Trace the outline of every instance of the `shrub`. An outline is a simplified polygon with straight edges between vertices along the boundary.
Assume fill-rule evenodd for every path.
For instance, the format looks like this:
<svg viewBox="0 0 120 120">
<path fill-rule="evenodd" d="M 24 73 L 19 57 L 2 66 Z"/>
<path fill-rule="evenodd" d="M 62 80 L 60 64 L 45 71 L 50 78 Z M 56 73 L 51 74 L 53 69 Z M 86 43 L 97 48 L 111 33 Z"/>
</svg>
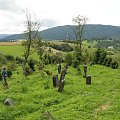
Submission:
<svg viewBox="0 0 120 120">
<path fill-rule="evenodd" d="M 7 66 L 9 70 L 15 71 L 13 70 L 15 70 L 17 66 L 16 67 L 16 62 L 14 60 L 13 62 L 9 62 Z"/>
<path fill-rule="evenodd" d="M 10 77 L 12 76 L 12 71 L 11 70 L 7 70 L 7 76 Z"/>
<path fill-rule="evenodd" d="M 93 61 L 97 64 L 101 64 L 101 66 L 106 58 L 107 54 L 107 52 L 105 50 L 98 48 L 96 52 L 95 53 Z"/>
<path fill-rule="evenodd" d="M 7 63 L 7 59 L 1 54 L 0 55 L 0 64 L 6 64 Z"/>
<path fill-rule="evenodd" d="M 51 44 L 50 47 L 51 47 L 58 50 L 63 51 L 69 52 L 74 50 L 73 49 L 70 45 L 66 44 L 56 45 L 58 44 Z"/>
<path fill-rule="evenodd" d="M 112 58 L 107 58 L 106 65 L 108 67 L 110 67 L 111 66 Z"/>
<path fill-rule="evenodd" d="M 14 60 L 14 56 L 10 55 L 5 55 L 6 59 L 10 61 L 13 61 Z"/>
<path fill-rule="evenodd" d="M 23 61 L 24 60 L 19 57 L 16 57 L 15 61 L 16 59 L 16 63 L 21 64 Z"/>
<path fill-rule="evenodd" d="M 70 65 L 72 64 L 73 59 L 73 55 L 71 53 L 67 53 L 69 54 L 66 54 L 65 58 L 65 62 Z"/>
<path fill-rule="evenodd" d="M 111 66 L 111 68 L 116 69 L 118 68 L 119 63 L 116 61 L 112 61 Z"/>
</svg>

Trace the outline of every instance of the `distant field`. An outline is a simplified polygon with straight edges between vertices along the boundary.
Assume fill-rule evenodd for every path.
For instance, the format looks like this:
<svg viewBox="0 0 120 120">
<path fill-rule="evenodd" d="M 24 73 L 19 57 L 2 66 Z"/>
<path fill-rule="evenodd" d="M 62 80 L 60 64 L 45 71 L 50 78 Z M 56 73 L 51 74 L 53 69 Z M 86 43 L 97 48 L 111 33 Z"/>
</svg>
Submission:
<svg viewBox="0 0 120 120">
<path fill-rule="evenodd" d="M 23 46 L 12 46 L 8 45 L 10 46 L 0 46 L 0 53 L 7 55 L 20 56 L 22 56 L 24 51 L 24 50 Z"/>
<path fill-rule="evenodd" d="M 19 45 L 22 43 L 20 42 L 0 42 L 0 46 L 7 46 L 16 45 L 14 46 Z"/>
</svg>

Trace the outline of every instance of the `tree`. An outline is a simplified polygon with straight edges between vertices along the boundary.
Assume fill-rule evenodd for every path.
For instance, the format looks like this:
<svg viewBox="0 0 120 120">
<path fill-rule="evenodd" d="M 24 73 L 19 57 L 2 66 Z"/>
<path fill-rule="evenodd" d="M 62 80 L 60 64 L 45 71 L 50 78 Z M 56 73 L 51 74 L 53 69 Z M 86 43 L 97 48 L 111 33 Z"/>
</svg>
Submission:
<svg viewBox="0 0 120 120">
<path fill-rule="evenodd" d="M 75 24 L 73 29 L 75 34 L 76 40 L 77 47 L 78 45 L 81 53 L 82 51 L 82 42 L 83 40 L 82 39 L 85 25 L 88 19 L 88 18 L 78 15 L 77 17 L 73 18 L 73 20 L 74 24 Z"/>
<path fill-rule="evenodd" d="M 26 31 L 24 33 L 26 37 L 26 39 L 23 45 L 24 45 L 25 49 L 24 57 L 23 68 L 23 72 L 25 75 L 26 71 L 25 70 L 27 61 L 30 55 L 32 54 L 31 47 L 35 39 L 37 38 L 39 29 L 40 29 L 41 24 L 40 23 L 37 19 L 36 21 L 36 18 L 32 16 L 32 15 L 27 9 L 25 12 L 24 10 L 26 17 L 26 23 L 25 21 Z"/>
</svg>

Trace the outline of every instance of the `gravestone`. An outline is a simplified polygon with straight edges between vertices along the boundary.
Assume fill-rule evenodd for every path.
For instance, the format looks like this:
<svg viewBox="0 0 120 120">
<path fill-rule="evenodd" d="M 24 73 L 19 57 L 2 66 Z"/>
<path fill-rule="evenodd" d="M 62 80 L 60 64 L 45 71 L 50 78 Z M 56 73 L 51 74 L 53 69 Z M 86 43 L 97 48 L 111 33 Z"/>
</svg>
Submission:
<svg viewBox="0 0 120 120">
<path fill-rule="evenodd" d="M 91 76 L 86 76 L 86 84 L 89 85 L 91 84 Z"/>
<path fill-rule="evenodd" d="M 58 66 L 58 74 L 62 73 L 61 72 L 61 64 L 56 65 Z"/>
<path fill-rule="evenodd" d="M 60 78 L 60 81 L 64 80 L 66 74 L 66 70 L 64 70 L 66 69 L 62 70 Z"/>
<path fill-rule="evenodd" d="M 59 85 L 58 75 L 54 75 L 53 78 L 53 86 L 56 87 Z"/>
<path fill-rule="evenodd" d="M 87 65 L 85 63 L 84 67 L 84 71 L 83 76 L 85 79 L 87 75 Z"/>
<path fill-rule="evenodd" d="M 59 85 L 58 92 L 62 92 L 64 88 L 64 80 L 63 80 L 61 81 L 60 81 Z"/>
<path fill-rule="evenodd" d="M 15 105 L 15 103 L 12 99 L 8 98 L 4 101 L 4 105 L 11 106 Z"/>
</svg>

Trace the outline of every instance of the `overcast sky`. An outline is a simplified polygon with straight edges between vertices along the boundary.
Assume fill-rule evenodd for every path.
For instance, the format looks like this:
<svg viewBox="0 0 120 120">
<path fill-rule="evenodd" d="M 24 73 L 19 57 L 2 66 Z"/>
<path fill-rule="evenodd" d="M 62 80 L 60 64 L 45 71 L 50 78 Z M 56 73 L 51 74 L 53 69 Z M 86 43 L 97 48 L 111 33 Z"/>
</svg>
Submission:
<svg viewBox="0 0 120 120">
<path fill-rule="evenodd" d="M 78 16 L 79 15 L 89 18 L 88 22 L 86 23 L 91 24 L 100 24 L 109 25 L 120 26 L 120 0 L 0 0 L 0 34 L 7 34 L 22 33 L 25 29 L 24 22 L 25 24 L 25 13 L 22 11 L 26 9 L 26 8 L 32 12 L 36 17 L 36 18 L 40 20 L 41 24 L 41 30 L 46 29 L 52 27 L 64 25 L 69 25 L 73 24 L 72 20 L 73 18 Z"/>
</svg>

